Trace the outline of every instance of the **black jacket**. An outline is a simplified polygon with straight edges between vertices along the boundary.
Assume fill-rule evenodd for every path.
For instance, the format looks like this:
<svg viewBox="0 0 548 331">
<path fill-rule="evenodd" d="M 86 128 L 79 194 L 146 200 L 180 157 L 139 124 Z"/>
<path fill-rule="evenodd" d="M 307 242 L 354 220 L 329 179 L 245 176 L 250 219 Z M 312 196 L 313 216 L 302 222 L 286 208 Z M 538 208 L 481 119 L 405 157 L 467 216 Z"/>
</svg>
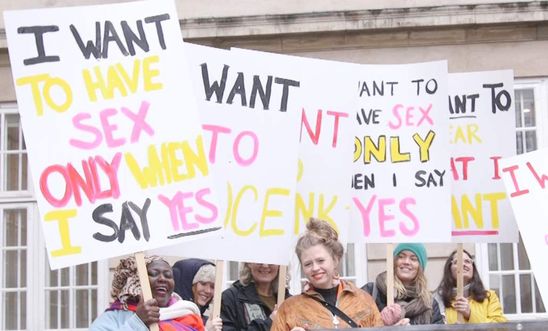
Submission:
<svg viewBox="0 0 548 331">
<path fill-rule="evenodd" d="M 387 303 L 386 295 L 383 295 L 381 291 L 376 287 L 374 282 L 370 282 L 363 286 L 362 289 L 370 294 L 373 298 L 380 312 L 386 307 Z M 440 312 L 439 306 L 437 301 L 433 299 L 432 306 L 432 315 L 431 324 L 444 324 L 444 319 Z M 417 322 L 410 318 L 410 324 L 415 325 Z"/>
<path fill-rule="evenodd" d="M 238 280 L 229 288 L 222 293 L 221 314 L 220 316 L 223 322 L 222 331 L 269 331 L 273 321 L 269 317 L 272 311 L 260 300 L 254 282 L 244 287 Z M 291 296 L 286 288 L 285 298 Z"/>
</svg>

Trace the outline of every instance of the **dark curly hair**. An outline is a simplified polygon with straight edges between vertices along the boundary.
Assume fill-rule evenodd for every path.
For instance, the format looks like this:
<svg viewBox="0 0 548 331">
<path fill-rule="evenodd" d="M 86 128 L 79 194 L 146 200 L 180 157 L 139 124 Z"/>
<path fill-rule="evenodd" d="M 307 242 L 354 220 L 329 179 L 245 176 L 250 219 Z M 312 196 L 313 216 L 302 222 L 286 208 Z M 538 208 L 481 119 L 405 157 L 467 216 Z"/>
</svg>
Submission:
<svg viewBox="0 0 548 331">
<path fill-rule="evenodd" d="M 451 270 L 452 262 L 457 252 L 456 250 L 450 254 L 445 263 L 443 271 L 443 276 L 437 291 L 441 297 L 446 308 L 449 307 L 454 297 L 453 290 L 456 286 L 456 279 L 453 278 Z M 487 298 L 488 294 L 482 282 L 474 261 L 472 262 L 473 268 L 473 275 L 470 281 L 469 294 L 474 300 L 481 303 Z M 473 261 L 472 255 L 467 250 L 463 250 L 466 255 Z"/>
</svg>

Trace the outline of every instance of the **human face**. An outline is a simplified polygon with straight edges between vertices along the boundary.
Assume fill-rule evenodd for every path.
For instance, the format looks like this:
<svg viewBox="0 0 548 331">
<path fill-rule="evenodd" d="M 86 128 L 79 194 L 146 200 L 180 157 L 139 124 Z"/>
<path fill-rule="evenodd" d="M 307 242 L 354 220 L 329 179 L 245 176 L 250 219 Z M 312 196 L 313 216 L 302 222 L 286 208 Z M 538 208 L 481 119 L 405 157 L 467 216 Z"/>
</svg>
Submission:
<svg viewBox="0 0 548 331">
<path fill-rule="evenodd" d="M 472 258 L 465 253 L 463 255 L 463 271 L 462 269 L 464 283 L 465 285 L 467 284 L 472 280 L 473 276 L 474 269 L 473 262 Z M 458 271 L 457 264 L 457 257 L 455 254 L 451 262 L 451 272 L 452 276 L 455 281 L 457 280 L 457 269 Z"/>
<path fill-rule="evenodd" d="M 396 255 L 395 266 L 395 274 L 404 285 L 411 285 L 417 276 L 420 265 L 418 258 L 412 251 L 405 250 Z"/>
<path fill-rule="evenodd" d="M 251 271 L 252 278 L 257 285 L 262 286 L 270 286 L 277 276 L 279 267 L 278 265 L 270 264 L 249 263 L 248 265 Z"/>
<path fill-rule="evenodd" d="M 192 292 L 194 301 L 197 305 L 201 307 L 205 306 L 212 300 L 214 292 L 214 282 L 205 282 L 199 281 L 192 285 Z"/>
<path fill-rule="evenodd" d="M 159 307 L 166 307 L 168 303 L 174 289 L 174 280 L 172 270 L 170 266 L 167 262 L 159 260 L 155 260 L 147 265 L 147 270 L 152 293 L 152 296 L 157 300 Z"/>
<path fill-rule="evenodd" d="M 303 250 L 300 257 L 302 269 L 308 280 L 314 288 L 323 289 L 329 289 L 334 287 L 334 279 L 337 274 L 338 260 L 334 259 L 328 250 L 323 245 L 319 244 Z"/>
</svg>

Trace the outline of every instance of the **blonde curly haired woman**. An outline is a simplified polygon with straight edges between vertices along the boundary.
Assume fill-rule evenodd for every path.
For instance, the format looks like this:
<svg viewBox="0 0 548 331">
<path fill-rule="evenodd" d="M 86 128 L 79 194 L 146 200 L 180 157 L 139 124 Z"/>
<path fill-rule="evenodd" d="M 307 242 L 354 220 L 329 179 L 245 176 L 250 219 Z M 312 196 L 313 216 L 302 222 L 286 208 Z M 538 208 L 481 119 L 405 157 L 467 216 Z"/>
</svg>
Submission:
<svg viewBox="0 0 548 331">
<path fill-rule="evenodd" d="M 299 238 L 295 250 L 300 262 L 302 269 L 308 280 L 308 285 L 302 294 L 287 299 L 279 308 L 272 325 L 272 331 L 302 331 L 312 329 L 322 329 L 383 326 L 379 312 L 371 296 L 351 283 L 339 278 L 338 272 L 344 251 L 342 244 L 338 240 L 338 234 L 327 222 L 312 218 L 308 223 L 306 232 Z"/>
</svg>

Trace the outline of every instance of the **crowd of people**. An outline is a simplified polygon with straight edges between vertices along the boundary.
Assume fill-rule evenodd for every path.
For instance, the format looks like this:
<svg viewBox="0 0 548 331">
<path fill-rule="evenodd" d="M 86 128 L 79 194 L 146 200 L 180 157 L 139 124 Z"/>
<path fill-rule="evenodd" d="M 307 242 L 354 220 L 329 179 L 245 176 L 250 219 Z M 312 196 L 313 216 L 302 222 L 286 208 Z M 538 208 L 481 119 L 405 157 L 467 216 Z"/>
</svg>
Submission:
<svg viewBox="0 0 548 331">
<path fill-rule="evenodd" d="M 299 295 L 292 296 L 285 290 L 285 301 L 278 307 L 277 300 L 278 283 L 287 281 L 278 277 L 279 266 L 270 264 L 244 263 L 241 269 L 240 278 L 222 293 L 220 316 L 207 317 L 205 313 L 213 299 L 215 279 L 215 265 L 209 261 L 197 259 L 187 259 L 176 262 L 173 267 L 161 257 L 151 255 L 145 259 L 153 299 L 143 300 L 134 257 L 122 259 L 114 273 L 111 294 L 113 302 L 90 326 L 90 330 L 147 330 L 151 324 L 157 323 L 160 330 L 211 331 L 303 331 L 313 329 L 322 329 L 432 324 L 477 323 L 498 323 L 506 321 L 501 305 L 495 292 L 484 287 L 471 254 L 465 250 L 461 272 L 464 281 L 463 296 L 457 295 L 457 264 L 456 251 L 449 256 L 444 266 L 442 280 L 433 294 L 428 289 L 425 271 L 428 259 L 424 245 L 415 243 L 403 243 L 396 246 L 393 252 L 394 264 L 393 303 L 389 304 L 387 298 L 387 272 L 380 273 L 373 282 L 367 283 L 361 288 L 339 277 L 340 264 L 344 254 L 344 249 L 335 230 L 327 222 L 312 218 L 296 244 L 295 251 L 307 281 Z"/>
</svg>

